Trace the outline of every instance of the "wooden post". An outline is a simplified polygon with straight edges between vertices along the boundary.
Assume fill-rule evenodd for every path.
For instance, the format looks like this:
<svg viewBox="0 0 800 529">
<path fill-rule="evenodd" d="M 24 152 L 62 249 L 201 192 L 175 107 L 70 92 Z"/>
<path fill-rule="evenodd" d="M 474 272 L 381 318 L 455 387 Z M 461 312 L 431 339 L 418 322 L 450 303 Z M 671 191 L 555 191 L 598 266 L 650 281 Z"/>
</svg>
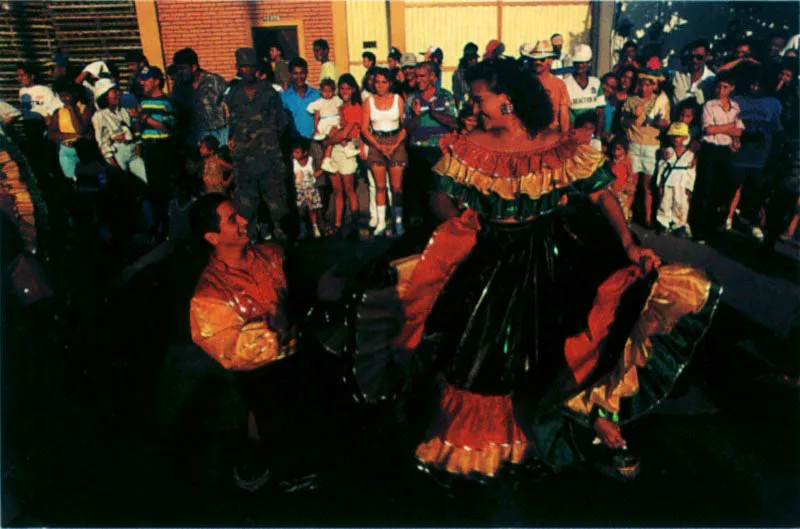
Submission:
<svg viewBox="0 0 800 529">
<path fill-rule="evenodd" d="M 156 4 L 155 0 L 136 0 L 134 3 L 139 30 L 143 53 L 151 65 L 159 67 L 165 73 L 165 61 Z"/>
<path fill-rule="evenodd" d="M 388 0 L 389 8 L 389 13 L 390 47 L 396 47 L 402 51 L 406 51 L 405 24 L 405 0 Z"/>
<path fill-rule="evenodd" d="M 595 75 L 607 72 L 611 70 L 613 53 L 612 46 L 612 35 L 614 15 L 616 4 L 612 2 L 593 0 L 591 3 L 592 25 L 590 42 L 592 43 L 594 58 L 593 64 L 595 71 Z"/>
<path fill-rule="evenodd" d="M 334 62 L 340 75 L 349 72 L 349 48 L 347 18 L 347 5 L 345 0 L 332 0 L 333 20 L 334 47 L 335 51 Z"/>
</svg>

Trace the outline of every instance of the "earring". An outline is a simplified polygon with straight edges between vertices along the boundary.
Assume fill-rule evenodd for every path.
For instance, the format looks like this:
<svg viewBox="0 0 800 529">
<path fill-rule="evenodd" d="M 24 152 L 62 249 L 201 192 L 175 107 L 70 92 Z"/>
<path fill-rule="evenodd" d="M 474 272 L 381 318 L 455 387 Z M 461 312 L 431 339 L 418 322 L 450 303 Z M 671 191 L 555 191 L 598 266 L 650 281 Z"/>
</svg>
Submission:
<svg viewBox="0 0 800 529">
<path fill-rule="evenodd" d="M 500 106 L 500 110 L 503 115 L 508 115 L 512 113 L 513 111 L 513 104 L 509 102 L 507 103 L 502 103 Z"/>
</svg>

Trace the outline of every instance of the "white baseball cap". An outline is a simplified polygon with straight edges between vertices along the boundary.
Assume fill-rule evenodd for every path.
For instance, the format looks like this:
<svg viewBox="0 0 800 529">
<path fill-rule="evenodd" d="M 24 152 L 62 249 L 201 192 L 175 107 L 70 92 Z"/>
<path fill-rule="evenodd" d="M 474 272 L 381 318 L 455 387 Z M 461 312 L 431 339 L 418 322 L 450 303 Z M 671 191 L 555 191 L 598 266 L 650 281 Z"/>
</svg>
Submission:
<svg viewBox="0 0 800 529">
<path fill-rule="evenodd" d="M 101 78 L 95 83 L 93 88 L 93 92 L 95 100 L 99 99 L 101 97 L 107 93 L 113 88 L 117 86 L 116 84 L 109 79 L 105 78 Z"/>
<path fill-rule="evenodd" d="M 589 45 L 581 44 L 576 46 L 573 53 L 572 59 L 574 63 L 581 62 L 587 62 L 591 61 L 593 57 L 592 50 Z"/>
</svg>

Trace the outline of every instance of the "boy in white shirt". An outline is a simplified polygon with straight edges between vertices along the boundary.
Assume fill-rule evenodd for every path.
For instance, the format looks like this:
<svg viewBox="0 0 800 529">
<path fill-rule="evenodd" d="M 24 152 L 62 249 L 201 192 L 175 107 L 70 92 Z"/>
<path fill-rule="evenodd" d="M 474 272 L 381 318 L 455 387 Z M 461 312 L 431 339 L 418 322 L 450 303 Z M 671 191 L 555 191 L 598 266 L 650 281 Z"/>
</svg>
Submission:
<svg viewBox="0 0 800 529">
<path fill-rule="evenodd" d="M 663 158 L 658 164 L 656 171 L 657 182 L 661 193 L 661 200 L 656 218 L 659 229 L 664 229 L 680 237 L 691 237 L 691 232 L 688 223 L 689 209 L 696 176 L 696 164 L 694 152 L 689 149 L 686 141 L 689 136 L 688 124 L 676 122 L 671 124 L 667 132 L 670 147 L 665 149 Z"/>
</svg>

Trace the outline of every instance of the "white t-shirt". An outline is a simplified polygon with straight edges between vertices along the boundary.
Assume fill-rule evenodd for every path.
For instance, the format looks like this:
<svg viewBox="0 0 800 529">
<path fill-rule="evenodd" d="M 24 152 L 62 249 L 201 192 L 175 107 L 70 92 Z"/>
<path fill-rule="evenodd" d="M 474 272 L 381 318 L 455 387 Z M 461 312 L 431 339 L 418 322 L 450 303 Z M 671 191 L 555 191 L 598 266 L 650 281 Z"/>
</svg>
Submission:
<svg viewBox="0 0 800 529">
<path fill-rule="evenodd" d="M 312 159 L 310 155 L 305 165 L 301 165 L 296 159 L 293 159 L 293 170 L 295 177 L 295 182 L 298 187 L 303 187 L 314 186 L 316 180 L 314 174 L 315 173 Z"/>
<path fill-rule="evenodd" d="M 334 126 L 338 127 L 340 123 L 340 118 L 339 109 L 343 102 L 337 95 L 329 99 L 320 98 L 311 103 L 307 107 L 307 111 L 312 114 L 319 112 L 320 118 L 317 132 L 321 135 L 327 136 L 330 131 Z"/>
<path fill-rule="evenodd" d="M 588 83 L 584 89 L 580 86 L 572 75 L 568 75 L 563 80 L 566 86 L 570 101 L 569 106 L 571 111 L 578 113 L 585 111 L 592 110 L 605 106 L 606 102 L 599 79 L 592 76 L 588 76 Z"/>
<path fill-rule="evenodd" d="M 43 85 L 35 85 L 27 88 L 20 88 L 19 93 L 22 114 L 25 115 L 32 112 L 44 118 L 47 118 L 64 105 L 54 93 L 51 89 Z"/>
</svg>

